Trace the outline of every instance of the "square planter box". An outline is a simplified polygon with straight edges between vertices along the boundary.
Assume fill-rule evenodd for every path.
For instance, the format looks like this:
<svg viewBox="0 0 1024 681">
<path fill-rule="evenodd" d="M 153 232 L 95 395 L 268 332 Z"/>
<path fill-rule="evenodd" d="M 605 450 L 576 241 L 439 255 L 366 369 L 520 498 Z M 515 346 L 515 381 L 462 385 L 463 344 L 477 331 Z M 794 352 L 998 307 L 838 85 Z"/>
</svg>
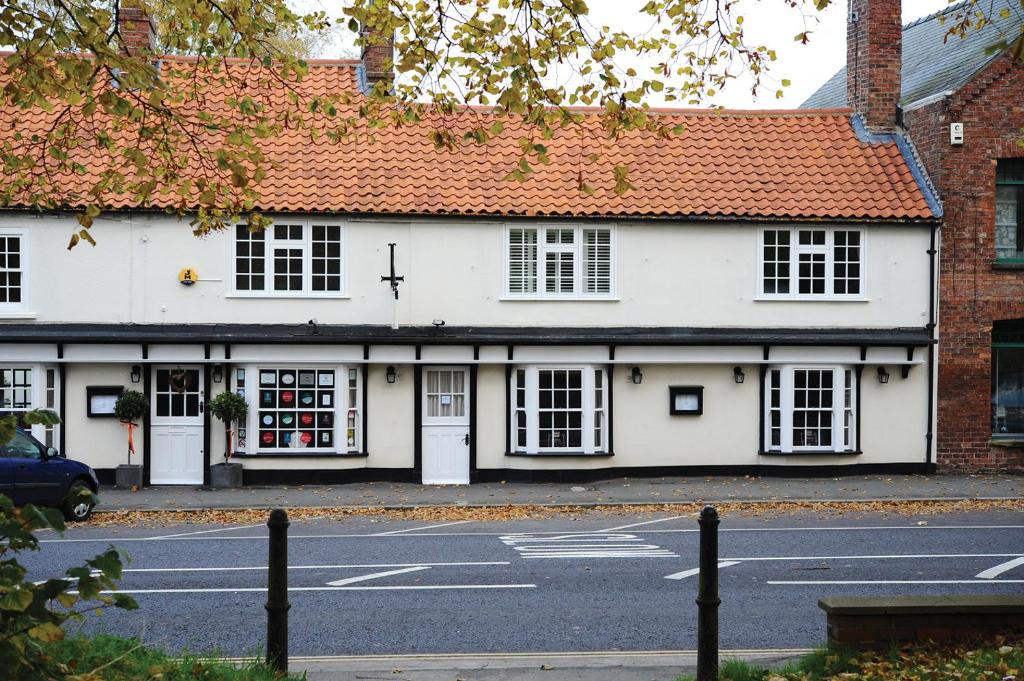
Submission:
<svg viewBox="0 0 1024 681">
<path fill-rule="evenodd" d="M 238 488 L 242 487 L 243 473 L 243 465 L 235 463 L 228 463 L 224 464 L 215 464 L 210 467 L 210 486 L 214 488 Z"/>
<path fill-rule="evenodd" d="M 143 467 L 140 465 L 120 465 L 116 467 L 115 476 L 116 487 L 123 489 L 142 488 L 143 478 Z"/>
</svg>

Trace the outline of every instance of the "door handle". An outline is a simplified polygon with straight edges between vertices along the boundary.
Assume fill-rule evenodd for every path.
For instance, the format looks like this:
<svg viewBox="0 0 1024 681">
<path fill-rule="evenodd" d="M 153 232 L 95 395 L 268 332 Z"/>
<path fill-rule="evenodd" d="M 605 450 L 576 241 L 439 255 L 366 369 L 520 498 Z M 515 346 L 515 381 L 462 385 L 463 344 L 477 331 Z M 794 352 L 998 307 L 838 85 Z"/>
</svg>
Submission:
<svg viewBox="0 0 1024 681">
<path fill-rule="evenodd" d="M 470 443 L 470 436 L 468 433 L 464 436 L 463 440 L 464 444 L 468 446 Z"/>
<path fill-rule="evenodd" d="M 198 410 L 200 414 L 204 413 L 205 403 L 201 400 L 199 403 Z"/>
</svg>

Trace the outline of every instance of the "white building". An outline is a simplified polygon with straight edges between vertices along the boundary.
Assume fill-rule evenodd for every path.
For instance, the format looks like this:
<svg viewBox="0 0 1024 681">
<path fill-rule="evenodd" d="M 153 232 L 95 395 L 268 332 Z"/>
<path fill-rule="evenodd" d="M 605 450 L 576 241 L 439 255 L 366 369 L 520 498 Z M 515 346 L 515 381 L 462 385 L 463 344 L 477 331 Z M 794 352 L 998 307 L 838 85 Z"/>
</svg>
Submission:
<svg viewBox="0 0 1024 681">
<path fill-rule="evenodd" d="M 224 452 L 223 424 L 209 418 L 204 402 L 224 389 L 242 393 L 251 407 L 237 444 L 247 483 L 406 479 L 434 483 L 718 470 L 762 472 L 797 467 L 928 469 L 931 461 L 935 243 L 940 207 L 902 136 L 871 137 L 848 110 L 784 112 L 668 112 L 687 129 L 672 140 L 632 132 L 593 162 L 588 124 L 561 133 L 549 144 L 552 160 L 521 183 L 503 179 L 517 157 L 516 133 L 510 131 L 488 146 L 453 152 L 435 150 L 421 127 L 382 131 L 375 142 L 352 140 L 337 144 L 284 135 L 267 150 L 281 165 L 260 186 L 263 210 L 275 218 L 267 232 L 250 234 L 246 227 L 197 240 L 184 220 L 163 212 L 163 206 L 114 205 L 93 227 L 99 246 L 65 249 L 75 215 L 11 205 L 0 217 L 0 391 L 6 411 L 49 406 L 61 413 L 62 426 L 36 434 L 110 479 L 115 466 L 126 462 L 125 430 L 105 412 L 114 394 L 131 387 L 149 395 L 153 412 L 135 438 L 147 484 L 202 484 Z M 358 87 L 359 62 L 315 62 L 306 83 Z M 611 167 L 629 164 L 632 191 L 616 195 Z M 390 276 L 392 243 L 399 299 L 383 276 Z M 579 191 L 580 176 L 596 188 L 592 196 Z"/>
</svg>

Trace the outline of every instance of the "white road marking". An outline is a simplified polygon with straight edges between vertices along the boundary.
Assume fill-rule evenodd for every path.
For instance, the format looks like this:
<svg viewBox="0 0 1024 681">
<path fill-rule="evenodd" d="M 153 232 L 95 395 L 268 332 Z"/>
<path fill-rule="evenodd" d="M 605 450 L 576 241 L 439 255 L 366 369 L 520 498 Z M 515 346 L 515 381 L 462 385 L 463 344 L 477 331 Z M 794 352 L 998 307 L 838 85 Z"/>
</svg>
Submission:
<svg viewBox="0 0 1024 681">
<path fill-rule="evenodd" d="M 265 523 L 256 524 L 243 526 L 236 526 L 182 533 L 152 537 L 149 539 L 156 540 L 161 540 L 192 536 L 196 535 L 221 532 L 244 529 L 249 529 L 259 527 L 266 527 Z"/>
<path fill-rule="evenodd" d="M 698 575 L 700 571 L 699 567 L 679 572 L 666 576 L 665 579 L 678 580 L 684 579 L 691 576 Z M 720 561 L 717 566 L 719 569 L 739 564 L 739 561 Z"/>
<path fill-rule="evenodd" d="M 840 527 L 799 527 L 719 528 L 719 533 L 732 532 L 810 532 L 827 531 L 831 532 L 897 530 L 1019 530 L 1024 529 L 1024 525 L 958 525 L 944 526 L 938 525 L 918 526 L 862 526 Z M 45 539 L 39 541 L 40 544 L 57 543 L 113 543 L 159 541 L 202 541 L 255 540 L 266 541 L 266 536 L 229 536 L 225 537 L 203 536 L 174 537 L 167 539 L 155 539 L 151 537 L 118 537 Z M 505 530 L 494 532 L 461 532 L 383 535 L 379 534 L 331 533 L 289 535 L 289 540 L 316 539 L 361 539 L 396 538 L 432 536 L 444 537 L 457 536 L 515 536 Z M 700 532 L 698 528 L 686 529 L 666 529 L 636 530 L 640 534 L 672 534 L 695 533 Z M 536 531 L 528 534 L 535 535 L 593 534 L 601 531 L 559 531 Z"/>
<path fill-rule="evenodd" d="M 965 579 L 961 580 L 831 580 L 827 581 L 821 580 L 793 581 L 766 581 L 770 585 L 890 585 L 935 584 L 1024 584 L 1024 580 L 976 580 Z"/>
<path fill-rule="evenodd" d="M 600 532 L 610 532 L 657 523 L 689 517 L 693 516 L 682 515 L 675 516 L 635 523 L 619 526 L 598 531 Z"/>
<path fill-rule="evenodd" d="M 984 554 L 897 554 L 875 555 L 850 555 L 828 556 L 763 556 L 724 558 L 720 560 L 731 560 L 743 562 L 752 561 L 791 561 L 824 560 L 895 559 L 924 559 L 967 558 L 993 558 L 1019 556 L 1019 553 L 986 553 Z"/>
<path fill-rule="evenodd" d="M 415 566 L 404 568 L 356 576 L 327 582 L 327 586 L 339 587 L 354 583 L 400 574 L 431 569 L 429 566 Z"/>
<path fill-rule="evenodd" d="M 976 578 L 985 579 L 992 579 L 1003 573 L 1021 565 L 1024 565 L 1024 556 L 1021 556 L 988 569 L 981 572 L 976 575 Z"/>
<path fill-rule="evenodd" d="M 310 587 L 289 587 L 289 592 L 362 591 L 415 590 L 475 590 L 498 589 L 517 589 L 536 588 L 535 584 L 479 584 L 477 585 L 416 585 L 370 586 Z M 173 594 L 232 593 L 266 593 L 266 587 L 259 587 L 247 588 L 240 587 L 234 588 L 133 589 L 110 591 L 101 591 L 103 595 L 120 594 Z M 78 595 L 78 591 L 70 591 L 69 593 Z"/>
<path fill-rule="evenodd" d="M 551 536 L 534 536 L 527 534 L 506 535 L 499 538 L 503 543 L 515 549 L 524 558 L 581 558 L 678 557 L 678 555 L 655 544 L 644 543 L 644 539 L 632 534 L 612 534 L 599 531 L 585 534 L 567 533 Z"/>
<path fill-rule="evenodd" d="M 385 568 L 417 567 L 468 566 L 510 565 L 509 561 L 494 561 L 490 562 L 458 562 L 383 564 L 355 564 L 333 565 L 289 565 L 288 570 L 317 570 L 340 569 Z M 226 566 L 224 567 L 197 567 L 163 568 L 138 568 L 122 569 L 123 573 L 193 572 L 248 571 L 261 571 L 268 570 L 267 566 Z"/>
<path fill-rule="evenodd" d="M 370 536 L 388 536 L 417 531 L 422 530 L 433 529 L 472 522 L 469 520 L 463 520 L 452 522 L 439 524 L 420 527 L 408 528 L 400 530 L 378 533 Z"/>
</svg>

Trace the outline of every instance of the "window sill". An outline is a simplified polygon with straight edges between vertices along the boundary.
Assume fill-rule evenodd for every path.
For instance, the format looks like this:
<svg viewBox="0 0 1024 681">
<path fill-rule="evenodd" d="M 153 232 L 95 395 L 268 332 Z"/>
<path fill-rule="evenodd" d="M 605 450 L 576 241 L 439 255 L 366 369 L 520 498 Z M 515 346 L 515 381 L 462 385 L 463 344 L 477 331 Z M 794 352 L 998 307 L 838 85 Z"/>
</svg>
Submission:
<svg viewBox="0 0 1024 681">
<path fill-rule="evenodd" d="M 278 294 L 256 293 L 251 294 L 234 292 L 223 295 L 227 299 L 282 299 L 286 300 L 307 299 L 319 299 L 342 300 L 351 299 L 351 296 L 346 294 L 318 294 L 310 293 Z"/>
<path fill-rule="evenodd" d="M 595 302 L 599 303 L 604 302 L 620 302 L 622 298 L 616 297 L 598 297 L 576 296 L 548 296 L 544 297 L 538 296 L 531 297 L 521 296 L 502 296 L 497 299 L 501 302 Z"/>
<path fill-rule="evenodd" d="M 756 302 L 828 302 L 863 303 L 870 302 L 870 298 L 863 296 L 827 296 L 823 295 L 817 296 L 795 296 L 791 295 L 781 296 L 775 296 L 757 295 L 752 299 Z"/>
<path fill-rule="evenodd" d="M 573 452 L 537 452 L 533 453 L 523 452 L 506 452 L 505 457 L 522 457 L 541 458 L 545 457 L 578 458 L 608 458 L 614 456 L 614 452 L 597 452 L 593 453 Z"/>
<path fill-rule="evenodd" d="M 1006 448 L 1024 448 L 1024 436 L 995 436 L 990 439 L 989 445 L 992 446 Z"/>
<path fill-rule="evenodd" d="M 996 259 L 991 262 L 992 269 L 997 270 L 1024 270 L 1024 260 L 1012 259 Z"/>
<path fill-rule="evenodd" d="M 0 319 L 35 319 L 37 315 L 36 311 L 20 310 L 13 309 L 11 310 L 5 310 L 0 307 Z"/>
<path fill-rule="evenodd" d="M 369 456 L 369 452 L 314 452 L 310 453 L 233 453 L 232 459 L 236 458 L 245 459 L 278 459 L 301 458 L 364 458 Z"/>
<path fill-rule="evenodd" d="M 777 451 L 759 451 L 758 456 L 818 456 L 822 455 L 839 456 L 854 456 L 862 454 L 862 450 L 848 451 L 822 450 L 800 450 L 787 452 Z"/>
</svg>

